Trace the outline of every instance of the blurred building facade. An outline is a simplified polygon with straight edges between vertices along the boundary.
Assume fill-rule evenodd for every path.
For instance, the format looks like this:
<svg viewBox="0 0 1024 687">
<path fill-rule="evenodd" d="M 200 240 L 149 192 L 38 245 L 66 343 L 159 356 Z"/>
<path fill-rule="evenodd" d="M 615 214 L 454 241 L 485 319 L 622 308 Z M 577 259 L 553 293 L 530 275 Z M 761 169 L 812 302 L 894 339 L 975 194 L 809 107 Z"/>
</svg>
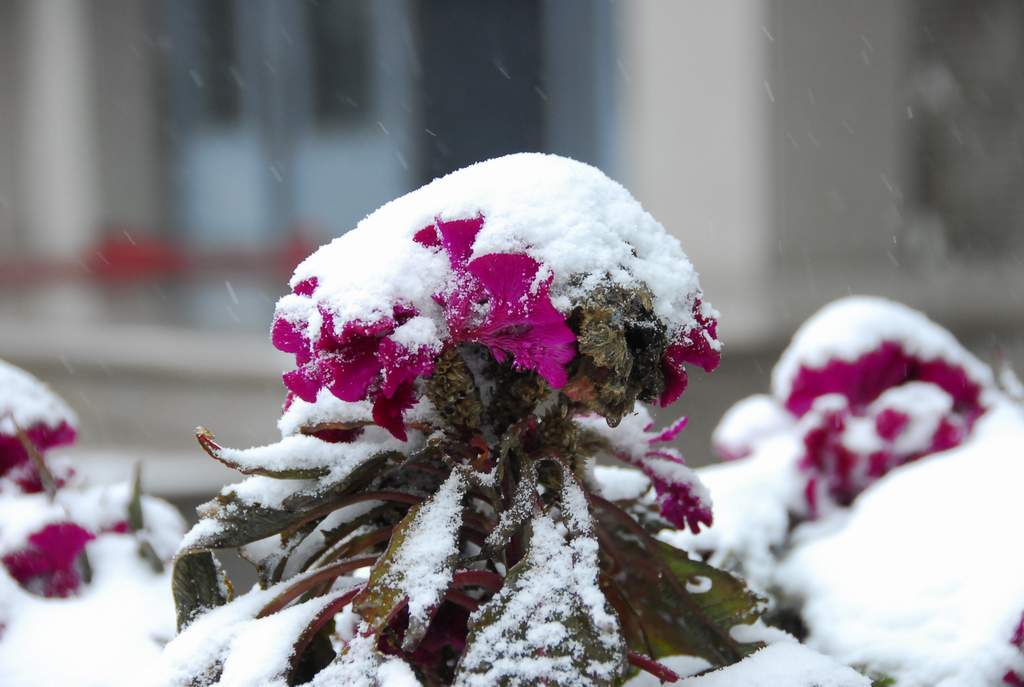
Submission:
<svg viewBox="0 0 1024 687">
<path fill-rule="evenodd" d="M 684 446 L 696 463 L 706 459 L 709 428 L 732 399 L 767 387 L 767 371 L 796 324 L 831 298 L 858 292 L 881 294 L 921 307 L 985 355 L 999 343 L 1024 367 L 1024 10 L 1008 0 L 857 3 L 765 0 L 730 3 L 420 0 L 164 0 L 8 0 L 0 3 L 0 355 L 45 377 L 79 409 L 95 471 L 124 471 L 128 459 L 145 459 L 153 491 L 169 494 L 203 493 L 225 476 L 192 450 L 191 428 L 203 422 L 231 445 L 270 441 L 283 392 L 277 377 L 288 361 L 271 349 L 266 332 L 274 303 L 297 259 L 391 198 L 471 162 L 522 149 L 555 152 L 593 163 L 624 183 L 681 241 L 700 271 L 707 296 L 722 311 L 727 353 L 719 373 L 695 382 L 681 409 L 693 417 Z"/>
</svg>

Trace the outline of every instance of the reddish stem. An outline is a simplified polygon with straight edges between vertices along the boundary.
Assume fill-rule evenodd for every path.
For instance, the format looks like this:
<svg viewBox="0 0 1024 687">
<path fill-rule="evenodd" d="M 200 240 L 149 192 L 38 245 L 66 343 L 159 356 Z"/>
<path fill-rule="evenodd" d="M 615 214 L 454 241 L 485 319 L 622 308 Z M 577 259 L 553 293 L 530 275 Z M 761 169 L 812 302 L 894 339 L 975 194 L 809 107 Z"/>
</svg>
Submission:
<svg viewBox="0 0 1024 687">
<path fill-rule="evenodd" d="M 476 611 L 479 607 L 479 602 L 463 592 L 454 589 L 450 589 L 445 593 L 446 599 L 466 609 L 472 613 Z"/>
<path fill-rule="evenodd" d="M 263 618 L 282 609 L 289 603 L 303 593 L 320 583 L 337 577 L 353 570 L 371 565 L 377 560 L 378 556 L 367 556 L 343 561 L 323 568 L 293 584 L 274 598 L 257 614 L 256 618 Z M 359 585 L 355 590 L 358 591 L 363 585 Z"/>
<path fill-rule="evenodd" d="M 628 654 L 628 660 L 631 665 L 647 672 L 659 679 L 663 683 L 674 683 L 680 680 L 680 676 L 663 664 L 645 655 L 631 651 Z"/>
<path fill-rule="evenodd" d="M 460 587 L 471 586 L 476 586 L 484 588 L 492 592 L 496 592 L 500 590 L 504 583 L 504 578 L 496 572 L 485 570 L 464 570 L 454 573 L 452 581 L 452 586 Z"/>
<path fill-rule="evenodd" d="M 323 607 L 314 617 L 310 624 L 306 627 L 293 646 L 292 665 L 293 671 L 299 664 L 305 651 L 317 632 L 340 611 L 363 589 L 360 584 L 347 591 Z"/>
</svg>

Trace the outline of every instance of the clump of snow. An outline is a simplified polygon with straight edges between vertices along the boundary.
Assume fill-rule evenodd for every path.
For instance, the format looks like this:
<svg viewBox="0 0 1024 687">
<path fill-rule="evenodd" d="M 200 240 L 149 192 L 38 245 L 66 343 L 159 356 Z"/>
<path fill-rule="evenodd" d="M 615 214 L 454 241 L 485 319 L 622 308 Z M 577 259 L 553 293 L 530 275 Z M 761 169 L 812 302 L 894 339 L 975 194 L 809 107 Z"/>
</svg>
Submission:
<svg viewBox="0 0 1024 687">
<path fill-rule="evenodd" d="M 626 467 L 597 465 L 593 467 L 593 476 L 597 487 L 596 491 L 604 498 L 612 501 L 636 499 L 641 498 L 651 490 L 651 480 L 638 470 Z"/>
<path fill-rule="evenodd" d="M 584 613 L 599 631 L 598 639 L 607 651 L 614 652 L 621 644 L 618 620 L 608 608 L 598 584 L 598 543 L 590 536 L 575 536 L 567 541 L 554 520 L 545 515 L 533 518 L 531 540 L 521 574 L 506 583 L 490 602 L 474 614 L 471 623 L 477 623 L 493 604 L 502 610 L 496 622 L 476 628 L 476 637 L 462 656 L 460 679 L 456 684 L 468 687 L 483 687 L 499 683 L 534 684 L 550 679 L 566 685 L 586 685 L 614 680 L 620 670 L 617 662 L 590 662 L 582 675 L 573 664 L 573 658 L 581 659 L 586 649 L 566 630 L 565 619 Z M 574 506 L 566 509 L 574 527 L 586 527 L 590 517 Z"/>
<path fill-rule="evenodd" d="M 851 668 L 795 642 L 780 642 L 768 646 L 742 661 L 699 677 L 688 678 L 675 683 L 682 687 L 870 687 L 871 681 Z"/>
<path fill-rule="evenodd" d="M 463 501 L 466 485 L 460 471 L 453 471 L 437 491 L 420 508 L 406 532 L 402 542 L 389 566 L 389 576 L 396 578 L 390 582 L 402 591 L 408 599 L 410 625 L 424 626 L 450 584 L 453 576 L 452 560 L 459 552 L 459 529 L 462 523 Z"/>
<path fill-rule="evenodd" d="M 328 442 L 314 436 L 300 434 L 290 435 L 273 444 L 245 449 L 221 448 L 219 454 L 227 461 L 238 466 L 242 471 L 262 468 L 278 471 L 326 468 L 342 473 L 348 473 L 372 456 L 379 453 L 391 451 L 408 453 L 412 447 L 422 444 L 422 440 L 409 442 L 399 441 L 380 428 L 372 427 L 365 429 L 356 442 Z"/>
<path fill-rule="evenodd" d="M 318 280 L 310 298 L 289 294 L 278 303 L 278 314 L 293 322 L 310 322 L 309 332 L 318 331 L 324 310 L 332 314 L 337 322 L 370 321 L 391 315 L 394 303 L 406 303 L 437 325 L 443 322 L 433 296 L 444 284 L 449 272 L 448 258 L 411 240 L 416 232 L 439 221 L 485 218 L 469 258 L 495 253 L 525 253 L 542 264 L 540 275 L 552 274 L 551 293 L 555 306 L 565 314 L 589 290 L 608 282 L 625 286 L 648 285 L 655 297 L 655 311 L 673 333 L 694 328 L 693 304 L 700 291 L 697 275 L 678 242 L 620 185 L 589 165 L 553 155 L 516 154 L 472 165 L 437 180 L 387 204 L 360 222 L 355 228 L 301 262 L 290 282 L 293 287 L 314 278 Z M 403 334 L 409 347 L 440 345 L 438 327 L 418 326 Z"/>
<path fill-rule="evenodd" d="M 309 687 L 412 687 L 420 687 L 420 683 L 410 666 L 397 657 L 385 657 L 378 653 L 374 647 L 375 639 L 373 635 L 357 633 L 347 644 L 344 651 L 334 662 L 318 673 Z"/>
<path fill-rule="evenodd" d="M 755 444 L 768 437 L 791 428 L 795 419 L 771 396 L 764 394 L 755 394 L 734 404 L 721 418 L 712 435 L 712 444 L 717 454 L 724 460 L 732 460 L 745 457 L 751 453 Z"/>
<path fill-rule="evenodd" d="M 794 534 L 795 546 L 775 578 L 785 592 L 803 601 L 803 616 L 809 628 L 811 644 L 851 664 L 861 664 L 896 678 L 900 687 L 979 687 L 998 684 L 1008 670 L 1024 671 L 1024 654 L 1009 642 L 1024 610 L 1024 553 L 1014 515 L 1019 511 L 1024 465 L 1018 448 L 1024 444 L 1024 420 L 1018 407 L 1002 403 L 979 420 L 972 440 L 936 459 L 908 465 L 890 474 L 860 496 L 840 526 L 803 525 Z"/>
<path fill-rule="evenodd" d="M 803 512 L 803 481 L 798 466 L 802 445 L 798 438 L 788 433 L 780 433 L 755 445 L 754 453 L 744 459 L 698 468 L 696 472 L 716 502 L 714 525 L 697 534 L 682 530 L 664 530 L 658 537 L 681 550 L 700 552 L 709 556 L 708 561 L 713 566 L 740 571 L 755 590 L 763 593 L 772 587 L 778 562 L 777 553 L 787 540 L 792 514 Z"/>
<path fill-rule="evenodd" d="M 0 684 L 11 687 L 43 685 L 73 685 L 80 687 L 144 686 L 161 684 L 151 668 L 159 659 L 161 647 L 175 635 L 175 618 L 168 570 L 158 573 L 139 554 L 140 539 L 145 539 L 164 560 L 168 560 L 185 525 L 171 505 L 143 496 L 143 517 L 147 530 L 134 535 L 124 533 L 116 526 L 125 520 L 130 492 L 128 484 L 79 490 L 70 488 L 59 490 L 52 504 L 40 493 L 0 499 L 0 527 L 5 551 L 19 548 L 29 532 L 51 522 L 76 522 L 97 534 L 85 547 L 92 573 L 91 581 L 78 587 L 76 595 L 62 599 L 43 598 L 24 590 L 0 565 Z M 59 645 L 58 660 L 54 660 L 54 647 Z"/>
<path fill-rule="evenodd" d="M 319 391 L 315 402 L 311 403 L 295 396 L 278 421 L 278 427 L 283 437 L 296 434 L 309 429 L 329 424 L 366 423 L 372 418 L 372 403 L 366 400 L 353 402 L 342 401 L 325 388 Z M 411 423 L 436 421 L 436 412 L 428 398 L 423 396 L 405 413 L 406 420 Z"/>
<path fill-rule="evenodd" d="M 11 436 L 16 434 L 15 423 L 23 430 L 28 430 L 32 425 L 42 424 L 55 431 L 63 425 L 73 427 L 77 426 L 76 415 L 68 405 L 45 385 L 30 374 L 4 361 L 0 361 L 0 434 Z"/>
</svg>

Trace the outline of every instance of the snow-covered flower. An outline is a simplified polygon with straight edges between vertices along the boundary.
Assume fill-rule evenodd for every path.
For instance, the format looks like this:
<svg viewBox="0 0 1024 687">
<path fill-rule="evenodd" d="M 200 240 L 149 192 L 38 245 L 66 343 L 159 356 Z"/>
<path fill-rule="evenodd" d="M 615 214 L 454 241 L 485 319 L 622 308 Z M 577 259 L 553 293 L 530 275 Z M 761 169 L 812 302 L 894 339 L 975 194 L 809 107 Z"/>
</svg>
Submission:
<svg viewBox="0 0 1024 687">
<path fill-rule="evenodd" d="M 178 558 L 180 636 L 166 649 L 174 684 L 305 682 L 339 685 L 410 665 L 428 684 L 620 684 L 632 666 L 672 677 L 656 660 L 681 651 L 700 654 L 703 667 L 734 664 L 758 645 L 733 638 L 729 629 L 756 619 L 760 603 L 738 580 L 652 538 L 651 523 L 698 529 L 711 523 L 710 497 L 672 443 L 686 421 L 655 431 L 644 404 L 673 404 L 686 388 L 687 365 L 712 370 L 718 365 L 717 313 L 704 300 L 696 275 L 677 242 L 621 187 L 592 167 L 554 156 L 515 155 L 468 167 L 387 204 L 299 265 L 275 313 L 272 343 L 295 358 L 296 368 L 283 376 L 289 393 L 280 422 L 281 442 L 240 450 L 223 447 L 204 429 L 197 437 L 211 457 L 249 476 L 199 508 L 201 519 L 182 543 Z M 236 547 L 257 566 L 261 587 L 230 601 L 212 550 Z M 620 458 L 650 493 L 624 499 L 595 489 L 592 467 L 600 452 Z M 259 661 L 245 650 L 271 637 L 285 650 L 259 651 Z M 328 651 L 327 622 L 344 617 L 339 640 Z M 370 568 L 363 580 L 348 575 L 360 566 Z"/>
</svg>

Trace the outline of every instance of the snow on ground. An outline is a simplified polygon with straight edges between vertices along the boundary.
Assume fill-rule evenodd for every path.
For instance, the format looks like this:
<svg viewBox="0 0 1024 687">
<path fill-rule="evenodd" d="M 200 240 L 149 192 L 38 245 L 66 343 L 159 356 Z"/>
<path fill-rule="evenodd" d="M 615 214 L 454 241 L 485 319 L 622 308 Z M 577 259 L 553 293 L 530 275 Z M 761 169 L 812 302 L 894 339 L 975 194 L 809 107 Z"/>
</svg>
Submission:
<svg viewBox="0 0 1024 687">
<path fill-rule="evenodd" d="M 175 617 L 168 570 L 157 574 L 139 554 L 139 541 L 131 534 L 108 532 L 99 534 L 85 548 L 92 571 L 92 581 L 82 584 L 75 596 L 64 598 L 46 598 L 27 592 L 0 565 L 0 683 L 6 687 L 34 687 L 40 685 L 65 685 L 79 687 L 136 687 L 159 684 L 153 669 L 163 647 L 175 634 Z M 18 521 L 7 517 L 11 502 L 17 500 L 39 513 L 72 520 L 98 532 L 126 516 L 129 490 L 128 485 L 81 490 L 61 489 L 56 503 L 49 507 L 40 493 L 0 502 L 5 540 L 11 525 Z M 150 529 L 148 540 L 165 560 L 173 553 L 185 525 L 173 507 L 154 499 L 144 499 L 144 517 Z"/>
<path fill-rule="evenodd" d="M 775 580 L 787 594 L 804 601 L 803 615 L 809 627 L 811 644 L 851 664 L 864 664 L 898 679 L 900 687 L 980 687 L 997 684 L 1011 667 L 1024 674 L 1024 655 L 1009 642 L 1024 612 L 1024 547 L 1019 529 L 1021 494 L 1024 487 L 1024 412 L 1017 406 L 1003 403 L 979 420 L 973 440 L 940 456 L 902 467 L 860 496 L 839 528 L 808 522 L 792 535 L 796 545 L 779 570 Z"/>
<path fill-rule="evenodd" d="M 849 298 L 829 306 L 802 327 L 773 373 L 773 396 L 738 404 L 723 420 L 715 441 L 748 457 L 697 470 L 715 502 L 714 526 L 698 534 L 664 531 L 661 537 L 673 545 L 708 555 L 710 563 L 742 572 L 756 589 L 777 594 L 783 605 L 801 610 L 809 631 L 808 644 L 844 662 L 896 678 L 899 687 L 977 687 L 1000 684 L 1009 670 L 1024 676 L 1024 655 L 1017 646 L 1024 609 L 1024 550 L 1018 530 L 1021 487 L 1024 483 L 1024 406 L 997 391 L 990 371 L 940 327 L 910 309 L 879 299 Z M 765 422 L 763 433 L 749 432 L 746 418 L 754 424 L 773 415 L 764 408 L 773 399 L 780 408 L 793 399 L 793 379 L 872 354 L 894 341 L 909 356 L 907 366 L 840 368 L 841 392 L 803 397 L 805 415 L 788 423 Z M 820 454 L 837 461 L 900 455 L 911 462 L 853 464 L 851 506 L 830 502 L 816 510 L 807 503 L 807 472 L 831 463 L 809 463 L 808 455 L 821 445 L 808 440 L 810 431 L 822 431 L 843 450 Z M 827 420 L 830 403 L 841 407 L 840 422 Z M 888 435 L 885 424 L 895 416 L 901 419 L 894 437 Z"/>
</svg>

